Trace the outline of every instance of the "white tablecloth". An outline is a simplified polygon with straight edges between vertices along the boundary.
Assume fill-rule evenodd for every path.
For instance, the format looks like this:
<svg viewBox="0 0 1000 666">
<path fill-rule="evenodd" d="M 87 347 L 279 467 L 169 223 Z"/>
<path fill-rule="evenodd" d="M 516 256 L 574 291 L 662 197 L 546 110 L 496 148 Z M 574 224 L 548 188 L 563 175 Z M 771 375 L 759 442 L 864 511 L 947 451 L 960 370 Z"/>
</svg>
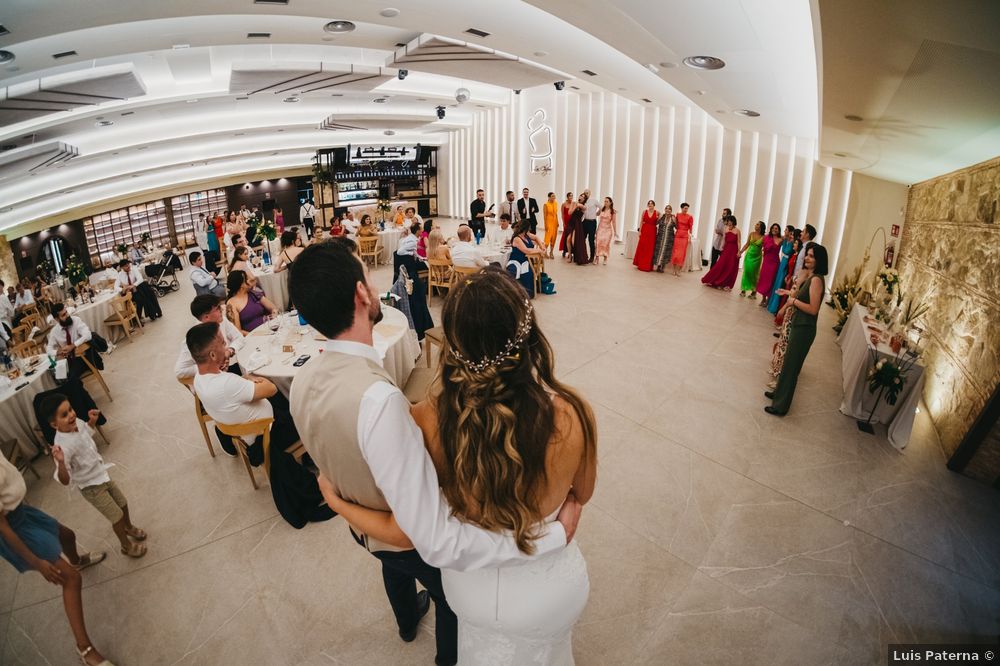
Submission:
<svg viewBox="0 0 1000 666">
<path fill-rule="evenodd" d="M 78 317 L 94 332 L 98 333 L 107 340 L 114 342 L 111 329 L 104 321 L 114 313 L 111 302 L 116 293 L 112 291 L 107 291 L 98 295 L 93 304 L 88 303 L 77 307 L 71 314 Z"/>
<path fill-rule="evenodd" d="M 47 361 L 43 357 L 32 376 L 16 378 L 8 388 L 0 390 L 0 440 L 17 439 L 23 452 L 30 458 L 36 454 L 42 442 L 33 429 L 38 424 L 34 414 L 33 401 L 35 396 L 44 391 L 56 388 L 56 383 L 48 367 Z M 24 384 L 24 388 L 18 389 L 15 388 Z"/>
<path fill-rule="evenodd" d="M 492 263 L 497 263 L 505 268 L 511 251 L 510 247 L 501 247 L 484 244 L 480 244 L 477 248 L 481 257 L 486 261 Z"/>
<path fill-rule="evenodd" d="M 289 309 L 288 279 L 289 273 L 288 269 L 276 273 L 271 271 L 266 272 L 254 271 L 260 287 L 264 290 L 266 296 L 275 306 L 279 312 L 283 312 Z"/>
<path fill-rule="evenodd" d="M 867 420 L 878 394 L 868 391 L 867 374 L 872 365 L 870 333 L 863 319 L 868 313 L 868 309 L 856 303 L 837 341 L 842 349 L 842 364 L 844 395 L 840 410 L 843 414 L 862 420 Z M 923 391 L 924 379 L 924 367 L 919 363 L 914 363 L 908 371 L 905 384 L 895 405 L 889 405 L 883 397 L 876 408 L 872 421 L 887 424 L 889 442 L 901 451 L 908 444 L 916 410 Z M 880 342 L 877 347 L 878 356 L 891 361 L 896 355 L 887 344 Z"/>
<path fill-rule="evenodd" d="M 270 379 L 285 396 L 289 396 L 292 382 L 299 369 L 292 364 L 299 357 L 307 354 L 316 359 L 326 341 L 311 327 L 299 327 L 297 316 L 286 316 L 279 333 L 273 333 L 266 324 L 259 327 L 247 338 L 244 346 L 238 353 L 239 364 L 246 370 L 250 369 L 256 375 Z M 398 387 L 403 387 L 414 367 L 420 348 L 415 332 L 409 328 L 404 314 L 394 308 L 383 307 L 384 318 L 374 328 L 374 346 L 383 358 L 383 366 Z M 265 365 L 254 370 L 253 358 L 258 352 L 269 362 Z M 283 352 L 283 340 L 294 346 L 294 352 Z"/>
<path fill-rule="evenodd" d="M 378 233 L 381 243 L 381 253 L 379 258 L 379 262 L 392 264 L 392 256 L 398 248 L 400 239 L 402 234 L 401 230 L 397 228 L 388 228 Z"/>
<path fill-rule="evenodd" d="M 635 252 L 639 241 L 640 233 L 638 230 L 626 230 L 625 235 L 625 249 L 624 253 L 626 258 L 630 259 L 634 258 Z"/>
</svg>

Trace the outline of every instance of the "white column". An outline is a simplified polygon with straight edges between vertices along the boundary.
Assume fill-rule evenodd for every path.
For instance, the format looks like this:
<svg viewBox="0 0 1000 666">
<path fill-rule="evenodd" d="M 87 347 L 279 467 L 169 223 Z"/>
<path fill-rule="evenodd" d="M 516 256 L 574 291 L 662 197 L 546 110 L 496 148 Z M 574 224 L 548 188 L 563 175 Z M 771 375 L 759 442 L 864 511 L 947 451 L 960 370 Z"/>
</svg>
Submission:
<svg viewBox="0 0 1000 666">
<path fill-rule="evenodd" d="M 725 128 L 719 125 L 712 131 L 713 140 L 708 144 L 714 153 L 714 159 L 711 186 L 710 205 L 705 216 L 710 222 L 707 233 L 703 235 L 702 249 L 705 256 L 711 256 L 712 243 L 714 239 L 714 222 L 719 213 L 720 206 L 719 199 L 721 183 Z"/>
<path fill-rule="evenodd" d="M 794 180 L 796 160 L 797 138 L 792 135 L 789 142 L 787 157 L 788 161 L 785 173 L 784 181 L 784 188 L 782 202 L 782 220 L 784 220 L 784 224 L 794 224 L 790 215 L 790 207 L 794 185 Z"/>
<path fill-rule="evenodd" d="M 643 197 L 641 210 L 645 208 L 645 201 L 650 198 L 656 200 L 656 193 L 658 185 L 657 180 L 661 114 L 660 107 L 656 107 L 652 112 L 652 116 L 650 120 L 650 129 L 647 133 L 648 137 L 648 153 L 645 157 L 647 175 L 648 179 L 645 193 Z M 662 209 L 662 202 L 657 202 L 658 209 Z"/>
<path fill-rule="evenodd" d="M 839 193 L 839 208 L 835 213 L 833 222 L 834 228 L 830 230 L 832 233 L 825 235 L 818 234 L 819 242 L 828 249 L 829 273 L 826 279 L 827 290 L 831 289 L 836 277 L 835 272 L 839 259 L 844 233 L 844 227 L 850 201 L 851 186 L 853 175 L 853 171 L 843 171 L 840 185 L 841 189 Z"/>
<path fill-rule="evenodd" d="M 734 201 L 734 214 L 738 215 L 742 222 L 741 230 L 743 230 L 745 238 L 756 222 L 756 218 L 753 214 L 754 193 L 756 188 L 756 180 L 758 168 L 758 161 L 759 141 L 760 137 L 758 132 L 753 132 L 751 142 L 751 147 L 749 159 L 750 162 L 744 176 L 746 183 L 745 204 L 741 213 L 735 213 L 735 207 L 736 205 Z"/>
<path fill-rule="evenodd" d="M 685 202 L 689 202 L 690 194 L 688 191 L 688 179 L 690 164 L 690 159 L 692 136 L 692 111 L 691 107 L 685 107 L 683 124 L 684 122 L 683 135 L 681 145 L 681 157 L 678 186 L 679 196 L 679 204 Z M 679 212 L 679 208 L 675 208 L 675 212 Z"/>
<path fill-rule="evenodd" d="M 765 195 L 763 206 L 763 216 L 765 221 L 768 225 L 775 220 L 772 219 L 771 212 L 772 200 L 774 188 L 774 182 L 776 163 L 778 148 L 778 135 L 771 135 L 771 142 L 766 184 Z M 777 221 L 781 224 L 780 220 Z"/>
</svg>

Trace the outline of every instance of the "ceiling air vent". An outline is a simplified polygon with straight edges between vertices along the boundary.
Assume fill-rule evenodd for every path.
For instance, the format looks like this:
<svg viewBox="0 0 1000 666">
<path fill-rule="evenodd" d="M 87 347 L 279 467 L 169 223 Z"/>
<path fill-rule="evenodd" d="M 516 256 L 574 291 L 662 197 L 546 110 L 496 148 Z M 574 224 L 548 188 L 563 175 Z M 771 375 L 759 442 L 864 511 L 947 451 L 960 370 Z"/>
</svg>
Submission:
<svg viewBox="0 0 1000 666">
<path fill-rule="evenodd" d="M 596 73 L 588 69 L 584 69 L 583 71 L 582 69 L 582 73 L 586 74 L 590 76 L 596 76 Z"/>
<path fill-rule="evenodd" d="M 247 34 L 247 39 L 253 39 L 257 38 L 260 39 L 268 39 L 271 37 L 271 33 L 267 32 L 251 32 Z"/>
<path fill-rule="evenodd" d="M 489 33 L 478 29 L 472 28 L 468 28 L 465 32 L 483 38 L 491 35 Z"/>
<path fill-rule="evenodd" d="M 643 102 L 650 103 L 652 103 L 652 100 L 647 98 L 641 98 Z"/>
<path fill-rule="evenodd" d="M 289 5 L 289 0 L 254 0 L 254 4 L 269 5 Z"/>
<path fill-rule="evenodd" d="M 78 55 L 75 50 L 68 51 L 57 53 L 52 56 L 55 59 L 60 59 L 73 56 Z"/>
</svg>

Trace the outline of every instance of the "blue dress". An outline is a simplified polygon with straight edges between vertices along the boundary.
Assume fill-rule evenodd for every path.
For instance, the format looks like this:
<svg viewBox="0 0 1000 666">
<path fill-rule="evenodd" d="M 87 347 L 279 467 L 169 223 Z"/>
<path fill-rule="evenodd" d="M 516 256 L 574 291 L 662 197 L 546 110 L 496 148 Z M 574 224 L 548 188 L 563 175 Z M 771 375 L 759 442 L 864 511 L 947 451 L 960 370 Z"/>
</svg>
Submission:
<svg viewBox="0 0 1000 666">
<path fill-rule="evenodd" d="M 524 287 L 528 294 L 529 298 L 534 298 L 534 278 L 530 262 L 525 254 L 516 246 L 512 245 L 510 255 L 505 269 Z M 526 235 L 519 236 L 526 247 L 530 249 L 534 247 L 533 241 Z"/>
<path fill-rule="evenodd" d="M 778 310 L 781 298 L 777 293 L 777 289 L 784 288 L 784 284 L 788 269 L 788 264 L 789 258 L 794 248 L 793 242 L 788 240 L 784 240 L 781 246 L 781 258 L 779 267 L 773 285 L 767 308 L 772 314 L 776 314 Z"/>
<path fill-rule="evenodd" d="M 58 538 L 58 521 L 38 509 L 22 503 L 6 515 L 6 519 L 14 532 L 35 556 L 48 562 L 54 562 L 61 557 L 61 545 Z M 31 570 L 31 566 L 0 536 L 0 558 L 8 561 L 20 574 Z"/>
</svg>

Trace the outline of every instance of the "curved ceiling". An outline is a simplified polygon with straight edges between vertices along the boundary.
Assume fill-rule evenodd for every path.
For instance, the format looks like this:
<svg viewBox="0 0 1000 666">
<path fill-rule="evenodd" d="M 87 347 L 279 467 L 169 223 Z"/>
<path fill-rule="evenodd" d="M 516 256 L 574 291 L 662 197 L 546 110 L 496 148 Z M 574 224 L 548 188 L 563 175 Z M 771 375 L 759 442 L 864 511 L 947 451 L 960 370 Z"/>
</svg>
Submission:
<svg viewBox="0 0 1000 666">
<path fill-rule="evenodd" d="M 285 4 L 247 0 L 177 0 L 167 3 L 90 0 L 86 3 L 7 0 L 0 9 L 0 47 L 16 58 L 0 66 L 0 231 L 14 236 L 46 226 L 46 217 L 88 204 L 212 177 L 308 165 L 317 148 L 350 143 L 441 144 L 448 130 L 467 125 L 479 110 L 509 103 L 513 89 L 570 79 L 582 91 L 603 89 L 661 106 L 700 105 L 728 126 L 815 137 L 815 73 L 801 59 L 814 59 L 810 25 L 786 32 L 800 35 L 794 45 L 777 33 L 802 19 L 792 8 L 809 5 L 803 0 L 781 0 L 786 16 L 780 19 L 769 0 L 709 0 L 699 11 L 680 1 L 655 5 L 637 0 L 558 0 L 469 2 L 461 0 L 407 0 L 389 8 L 386 1 L 358 0 L 335 9 L 321 0 L 293 0 Z M 783 44 L 797 52 L 806 87 L 794 94 L 767 61 L 769 53 Z M 682 67 L 645 67 L 650 63 L 676 64 L 683 55 L 720 54 L 730 65 L 720 72 L 698 72 Z M 715 112 L 755 106 L 763 115 L 755 120 Z M 323 26 L 333 19 L 355 22 L 352 32 L 330 33 Z M 453 98 L 458 87 L 469 88 L 471 100 L 459 106 Z M 654 30 L 673 9 L 676 28 Z M 445 119 L 438 119 L 434 107 L 447 106 Z"/>
</svg>

